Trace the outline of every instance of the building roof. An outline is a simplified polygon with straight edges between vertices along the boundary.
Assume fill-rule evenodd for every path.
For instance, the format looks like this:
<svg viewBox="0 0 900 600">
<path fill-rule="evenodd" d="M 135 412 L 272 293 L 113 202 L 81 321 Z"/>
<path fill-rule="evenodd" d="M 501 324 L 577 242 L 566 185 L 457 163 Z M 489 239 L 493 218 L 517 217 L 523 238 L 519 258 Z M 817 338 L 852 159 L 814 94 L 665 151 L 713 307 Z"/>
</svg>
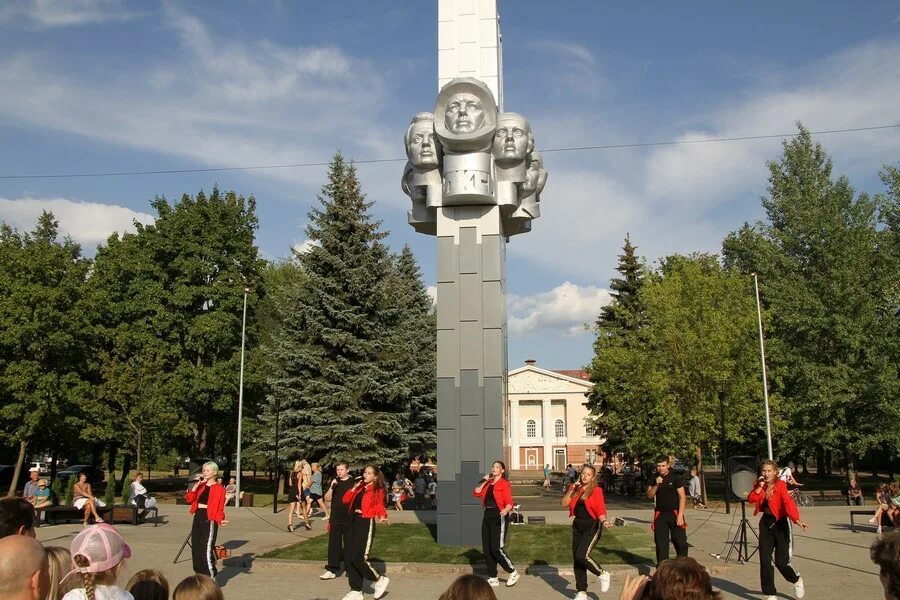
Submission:
<svg viewBox="0 0 900 600">
<path fill-rule="evenodd" d="M 552 372 L 560 374 L 568 377 L 589 381 L 590 377 L 588 372 L 582 369 L 577 369 L 575 370 L 552 370 Z"/>
</svg>

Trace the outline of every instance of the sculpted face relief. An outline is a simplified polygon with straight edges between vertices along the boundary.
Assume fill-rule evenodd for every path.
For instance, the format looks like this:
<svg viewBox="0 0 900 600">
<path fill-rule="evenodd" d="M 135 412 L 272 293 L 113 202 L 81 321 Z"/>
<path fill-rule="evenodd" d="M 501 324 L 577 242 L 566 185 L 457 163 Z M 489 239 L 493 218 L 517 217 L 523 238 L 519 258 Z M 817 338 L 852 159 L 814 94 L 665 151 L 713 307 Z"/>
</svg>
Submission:
<svg viewBox="0 0 900 600">
<path fill-rule="evenodd" d="M 459 93 L 451 98 L 447 105 L 445 116 L 445 123 L 448 130 L 453 133 L 458 134 L 471 133 L 479 129 L 484 121 L 484 108 L 481 101 L 472 93 Z"/>
<path fill-rule="evenodd" d="M 502 114 L 499 119 L 493 143 L 493 155 L 497 160 L 520 161 L 525 159 L 532 146 L 530 126 L 526 120 L 517 115 L 510 115 Z"/>
<path fill-rule="evenodd" d="M 436 138 L 433 127 L 433 122 L 429 121 L 417 121 L 411 127 L 409 139 L 409 156 L 411 163 L 415 166 L 419 167 L 438 166 L 438 156 L 436 142 Z"/>
</svg>

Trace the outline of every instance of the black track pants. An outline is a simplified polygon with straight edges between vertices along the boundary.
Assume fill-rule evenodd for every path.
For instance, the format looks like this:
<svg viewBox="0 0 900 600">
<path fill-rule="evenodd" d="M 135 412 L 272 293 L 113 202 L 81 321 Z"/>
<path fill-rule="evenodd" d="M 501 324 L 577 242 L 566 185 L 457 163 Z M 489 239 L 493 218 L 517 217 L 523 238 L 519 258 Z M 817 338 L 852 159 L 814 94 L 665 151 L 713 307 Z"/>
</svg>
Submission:
<svg viewBox="0 0 900 600">
<path fill-rule="evenodd" d="M 688 547 L 686 529 L 682 527 L 677 526 L 677 517 L 675 512 L 669 511 L 659 513 L 654 522 L 654 537 L 656 552 L 657 565 L 669 558 L 669 545 L 670 539 L 676 551 L 677 557 L 684 557 L 688 556 Z"/>
<path fill-rule="evenodd" d="M 498 575 L 497 567 L 498 563 L 508 573 L 515 571 L 515 567 L 504 550 L 505 540 L 508 524 L 508 516 L 501 517 L 497 508 L 485 508 L 482 524 L 482 545 L 489 577 L 494 578 Z"/>
<path fill-rule="evenodd" d="M 198 508 L 194 515 L 191 534 L 191 539 L 193 570 L 195 574 L 204 574 L 215 578 L 217 572 L 216 565 L 216 558 L 214 552 L 218 527 L 217 523 L 208 520 L 206 508 Z"/>
<path fill-rule="evenodd" d="M 368 579 L 376 582 L 380 577 L 368 561 L 368 557 L 374 535 L 375 525 L 375 520 L 371 518 L 351 517 L 345 548 L 344 561 L 350 585 L 351 591 L 362 591 L 363 580 Z"/>
<path fill-rule="evenodd" d="M 331 520 L 330 525 L 328 543 L 328 556 L 326 569 L 334 573 L 338 573 L 346 546 L 348 545 L 349 523 L 345 522 L 338 522 Z"/>
<path fill-rule="evenodd" d="M 573 562 L 577 591 L 588 591 L 587 571 L 599 576 L 603 573 L 602 568 L 591 558 L 590 554 L 600 539 L 603 528 L 600 522 L 594 519 L 586 520 L 575 519 L 573 523 L 572 535 L 573 534 L 572 544 Z"/>
<path fill-rule="evenodd" d="M 786 580 L 792 584 L 797 582 L 800 576 L 790 563 L 792 555 L 792 538 L 791 525 L 787 517 L 776 521 L 773 515 L 764 514 L 759 523 L 759 543 L 760 581 L 763 594 L 768 595 L 775 595 L 777 590 L 775 584 L 773 562 L 774 553 L 774 565 Z"/>
</svg>

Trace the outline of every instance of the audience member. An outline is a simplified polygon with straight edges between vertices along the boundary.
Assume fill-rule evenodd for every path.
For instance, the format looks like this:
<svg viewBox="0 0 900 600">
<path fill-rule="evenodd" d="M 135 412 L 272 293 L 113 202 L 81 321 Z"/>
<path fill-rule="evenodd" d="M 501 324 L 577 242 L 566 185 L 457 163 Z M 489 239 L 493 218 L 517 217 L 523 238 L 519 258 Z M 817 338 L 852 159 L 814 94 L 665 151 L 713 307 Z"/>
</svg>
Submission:
<svg viewBox="0 0 900 600">
<path fill-rule="evenodd" d="M 172 596 L 172 600 L 224 600 L 224 595 L 219 587 L 212 578 L 206 575 L 197 574 L 186 578 L 177 585 Z"/>
<path fill-rule="evenodd" d="M 855 477 L 851 477 L 849 480 L 848 491 L 848 505 L 853 506 L 861 506 L 863 503 L 863 492 Z"/>
<path fill-rule="evenodd" d="M 48 561 L 40 544 L 35 539 L 25 536 L 10 535 L 0 539 L 0 598 L 7 600 L 45 600 L 49 589 Z"/>
<path fill-rule="evenodd" d="M 56 546 L 50 546 L 43 548 L 49 562 L 49 590 L 47 596 L 47 600 L 60 600 L 69 591 L 74 588 L 74 577 L 68 576 L 73 567 L 71 555 L 67 548 Z"/>
<path fill-rule="evenodd" d="M 38 480 L 38 488 L 34 495 L 33 505 L 35 509 L 44 509 L 52 506 L 51 491 L 46 480 L 42 478 Z"/>
<path fill-rule="evenodd" d="M 642 576 L 633 579 L 626 575 L 624 587 L 620 595 L 620 600 L 683 600 L 687 598 L 694 600 L 723 600 L 723 595 L 713 589 L 710 577 L 706 569 L 694 559 L 689 557 L 681 557 L 667 560 L 660 563 L 652 579 Z"/>
<path fill-rule="evenodd" d="M 27 501 L 33 504 L 35 495 L 38 490 L 38 483 L 40 476 L 38 467 L 32 467 L 29 472 L 30 480 L 25 485 L 23 491 L 23 498 Z"/>
<path fill-rule="evenodd" d="M 126 590 L 116 585 L 117 580 L 125 560 L 131 557 L 131 549 L 118 531 L 110 524 L 102 523 L 86 527 L 73 540 L 70 547 L 75 569 L 74 577 L 81 577 L 75 582 L 81 586 L 69 591 L 62 600 L 133 600 L 133 596 Z"/>
<path fill-rule="evenodd" d="M 439 600 L 498 600 L 491 586 L 483 578 L 473 574 L 466 574 L 457 578 L 450 586 L 439 598 Z"/>
<path fill-rule="evenodd" d="M 166 578 L 160 571 L 151 569 L 146 569 L 138 572 L 133 575 L 126 585 L 127 592 L 130 592 L 135 600 L 169 600 L 169 584 Z"/>
<path fill-rule="evenodd" d="M 35 511 L 33 505 L 23 498 L 8 497 L 0 499 L 0 538 L 12 535 L 25 535 L 33 538 L 36 537 L 35 530 Z"/>
<path fill-rule="evenodd" d="M 893 532 L 885 535 L 871 546 L 870 553 L 871 560 L 880 568 L 879 576 L 883 587 L 885 600 L 900 600 L 900 532 Z"/>
<path fill-rule="evenodd" d="M 695 508 L 705 508 L 702 497 L 701 482 L 699 476 L 697 467 L 692 467 L 690 471 L 690 478 L 688 488 L 688 493 L 692 500 L 693 506 Z"/>
</svg>

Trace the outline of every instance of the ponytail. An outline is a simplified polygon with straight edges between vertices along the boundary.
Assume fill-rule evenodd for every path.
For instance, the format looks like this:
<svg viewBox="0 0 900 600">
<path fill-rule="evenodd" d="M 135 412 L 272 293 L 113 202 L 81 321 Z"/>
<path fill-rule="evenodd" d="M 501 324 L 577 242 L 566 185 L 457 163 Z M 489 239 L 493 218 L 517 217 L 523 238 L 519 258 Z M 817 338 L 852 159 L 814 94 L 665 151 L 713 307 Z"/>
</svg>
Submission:
<svg viewBox="0 0 900 600">
<path fill-rule="evenodd" d="M 95 600 L 95 573 L 89 572 L 82 572 L 80 574 L 82 581 L 82 586 L 84 589 L 87 600 Z M 78 567 L 83 568 L 88 567 L 90 563 L 88 558 L 80 554 L 78 554 L 73 557 L 73 561 Z"/>
</svg>

